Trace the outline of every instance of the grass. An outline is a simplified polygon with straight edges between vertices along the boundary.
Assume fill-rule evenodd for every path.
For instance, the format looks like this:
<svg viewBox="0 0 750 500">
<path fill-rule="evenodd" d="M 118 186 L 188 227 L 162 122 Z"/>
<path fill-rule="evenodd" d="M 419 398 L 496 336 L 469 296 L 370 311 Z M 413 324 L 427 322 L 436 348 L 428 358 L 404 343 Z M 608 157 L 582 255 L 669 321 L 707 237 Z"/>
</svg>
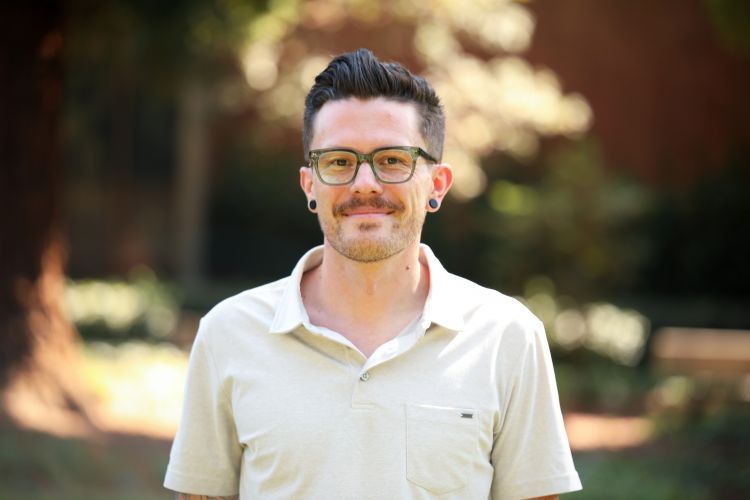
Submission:
<svg viewBox="0 0 750 500">
<path fill-rule="evenodd" d="M 574 459 L 584 487 L 583 491 L 568 496 L 572 499 L 606 499 L 673 500 L 746 499 L 750 488 L 750 462 L 747 457 L 747 451 L 750 447 L 750 404 L 737 402 L 720 408 L 692 407 L 679 416 L 672 414 L 655 417 L 657 427 L 662 429 L 650 442 L 640 447 L 623 451 L 595 451 L 575 454 Z"/>
<path fill-rule="evenodd" d="M 171 441 L 179 416 L 187 357 L 186 353 L 166 344 L 151 345 L 132 341 L 113 346 L 98 342 L 88 344 L 83 351 L 82 366 L 86 384 L 96 398 L 105 424 L 102 433 L 92 438 L 65 438 L 20 428 L 0 418 L 0 500 L 40 500 L 44 499 L 75 500 L 159 500 L 174 499 L 174 494 L 161 487 L 166 468 Z"/>
<path fill-rule="evenodd" d="M 573 500 L 603 499 L 614 500 L 629 500 L 633 499 L 646 500 L 706 500 L 710 498 L 708 485 L 695 484 L 691 481 L 687 481 L 683 471 L 681 461 L 673 456 L 662 456 L 658 451 L 641 449 L 624 453 L 599 451 L 574 454 L 574 458 L 584 489 L 579 492 L 565 496 Z"/>
<path fill-rule="evenodd" d="M 3 425 L 0 429 L 0 475 L 3 479 L 0 483 L 0 499 L 39 500 L 45 499 L 72 500 L 98 500 L 103 498 L 125 500 L 160 500 L 173 499 L 174 495 L 162 488 L 161 484 L 168 459 L 169 441 L 124 434 L 108 434 L 94 440 L 62 438 Z"/>
</svg>

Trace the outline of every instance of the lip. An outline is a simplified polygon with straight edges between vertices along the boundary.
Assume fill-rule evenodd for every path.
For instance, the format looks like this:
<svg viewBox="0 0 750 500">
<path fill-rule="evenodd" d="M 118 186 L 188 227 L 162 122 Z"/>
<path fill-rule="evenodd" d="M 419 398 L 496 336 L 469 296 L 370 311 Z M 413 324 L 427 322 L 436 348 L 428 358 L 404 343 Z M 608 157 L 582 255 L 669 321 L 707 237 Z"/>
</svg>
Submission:
<svg viewBox="0 0 750 500">
<path fill-rule="evenodd" d="M 385 199 L 381 197 L 376 197 L 371 199 L 352 198 L 334 206 L 333 211 L 333 215 L 337 217 L 368 218 L 381 218 L 391 216 L 404 209 L 402 205 Z"/>
<path fill-rule="evenodd" d="M 345 212 L 343 215 L 347 217 L 379 217 L 388 216 L 394 212 L 390 210 L 379 210 L 369 208 L 371 209 L 356 209 Z"/>
</svg>

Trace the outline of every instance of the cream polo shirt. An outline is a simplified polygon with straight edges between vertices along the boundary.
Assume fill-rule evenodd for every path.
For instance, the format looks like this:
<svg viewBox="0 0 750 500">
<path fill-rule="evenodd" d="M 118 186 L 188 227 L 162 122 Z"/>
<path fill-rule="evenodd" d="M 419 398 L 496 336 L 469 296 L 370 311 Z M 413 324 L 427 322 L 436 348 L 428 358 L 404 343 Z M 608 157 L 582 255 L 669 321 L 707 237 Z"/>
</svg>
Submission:
<svg viewBox="0 0 750 500">
<path fill-rule="evenodd" d="M 368 359 L 341 334 L 311 324 L 300 296 L 302 274 L 322 262 L 322 247 L 314 248 L 300 260 L 290 277 L 238 294 L 220 303 L 202 319 L 191 355 L 182 420 L 172 448 L 164 485 L 174 491 L 223 497 L 239 493 L 242 499 L 518 499 L 573 491 L 581 488 L 563 425 L 550 355 L 542 324 L 516 300 L 446 272 L 427 246 L 421 245 L 421 258 L 428 263 L 431 283 L 423 314 L 398 336 L 379 347 Z"/>
</svg>

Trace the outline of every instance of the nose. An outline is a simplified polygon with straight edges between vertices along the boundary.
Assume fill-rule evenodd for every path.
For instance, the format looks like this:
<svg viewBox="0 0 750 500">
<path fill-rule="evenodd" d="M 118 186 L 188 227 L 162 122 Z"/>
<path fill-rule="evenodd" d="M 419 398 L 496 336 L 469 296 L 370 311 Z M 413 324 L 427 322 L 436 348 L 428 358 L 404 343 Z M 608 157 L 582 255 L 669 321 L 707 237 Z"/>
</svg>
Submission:
<svg viewBox="0 0 750 500">
<path fill-rule="evenodd" d="M 350 187 L 351 191 L 355 193 L 362 194 L 382 193 L 382 186 L 375 176 L 373 168 L 367 161 L 363 161 L 360 165 L 356 175 Z"/>
</svg>

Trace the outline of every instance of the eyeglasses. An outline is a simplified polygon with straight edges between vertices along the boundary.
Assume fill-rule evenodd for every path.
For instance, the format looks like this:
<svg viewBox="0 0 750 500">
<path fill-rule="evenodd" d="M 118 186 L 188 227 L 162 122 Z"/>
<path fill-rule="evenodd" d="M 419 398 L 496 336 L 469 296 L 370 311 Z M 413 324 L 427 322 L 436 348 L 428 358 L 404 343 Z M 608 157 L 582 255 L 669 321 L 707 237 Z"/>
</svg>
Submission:
<svg viewBox="0 0 750 500">
<path fill-rule="evenodd" d="M 390 146 L 376 149 L 368 154 L 361 153 L 348 149 L 328 149 L 310 150 L 309 155 L 309 164 L 315 170 L 320 181 L 328 185 L 345 185 L 353 182 L 362 163 L 366 162 L 370 165 L 377 180 L 382 183 L 391 184 L 404 183 L 411 179 L 415 170 L 417 160 L 420 156 L 433 163 L 437 163 L 436 159 L 419 147 L 411 146 Z"/>
</svg>

